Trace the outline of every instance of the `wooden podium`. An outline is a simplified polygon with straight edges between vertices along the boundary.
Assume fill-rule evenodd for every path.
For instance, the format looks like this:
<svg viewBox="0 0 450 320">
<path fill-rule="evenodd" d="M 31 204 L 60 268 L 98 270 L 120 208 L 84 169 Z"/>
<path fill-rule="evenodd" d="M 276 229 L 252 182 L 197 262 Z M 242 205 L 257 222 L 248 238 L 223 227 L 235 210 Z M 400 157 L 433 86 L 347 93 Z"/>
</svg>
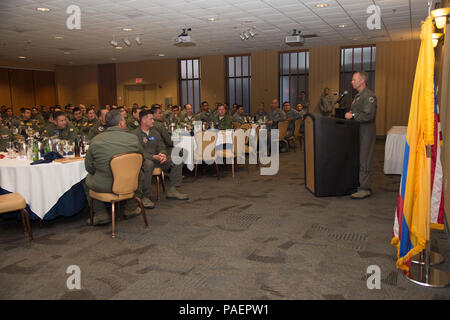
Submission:
<svg viewBox="0 0 450 320">
<path fill-rule="evenodd" d="M 305 116 L 304 147 L 305 187 L 317 197 L 334 196 L 344 196 L 352 193 L 359 187 L 359 124 L 355 121 L 324 117 L 309 113 Z"/>
</svg>

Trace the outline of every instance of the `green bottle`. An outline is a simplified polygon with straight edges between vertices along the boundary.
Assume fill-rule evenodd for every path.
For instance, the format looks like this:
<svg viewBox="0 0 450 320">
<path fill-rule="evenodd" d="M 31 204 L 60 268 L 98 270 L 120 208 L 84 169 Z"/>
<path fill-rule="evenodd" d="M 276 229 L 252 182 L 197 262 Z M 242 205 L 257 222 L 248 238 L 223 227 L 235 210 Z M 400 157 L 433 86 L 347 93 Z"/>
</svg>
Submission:
<svg viewBox="0 0 450 320">
<path fill-rule="evenodd" d="M 44 151 L 44 155 L 48 154 L 51 150 L 50 149 L 50 143 L 48 139 L 46 139 L 45 144 Z"/>
<path fill-rule="evenodd" d="M 34 141 L 32 150 L 33 156 L 33 161 L 38 161 L 39 159 L 39 151 L 37 145 L 36 141 L 35 143 Z"/>
</svg>

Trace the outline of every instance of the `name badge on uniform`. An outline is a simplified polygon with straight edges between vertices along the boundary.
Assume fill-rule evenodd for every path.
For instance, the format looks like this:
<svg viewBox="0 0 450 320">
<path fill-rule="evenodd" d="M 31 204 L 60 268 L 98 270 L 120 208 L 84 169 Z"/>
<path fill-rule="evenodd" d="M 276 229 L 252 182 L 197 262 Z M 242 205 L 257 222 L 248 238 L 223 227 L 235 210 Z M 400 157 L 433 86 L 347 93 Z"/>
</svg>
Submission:
<svg viewBox="0 0 450 320">
<path fill-rule="evenodd" d="M 105 131 L 104 130 L 104 127 L 103 126 L 99 126 L 98 130 L 101 132 Z"/>
<path fill-rule="evenodd" d="M 147 139 L 150 141 L 154 141 L 157 139 L 153 136 L 152 136 Z"/>
<path fill-rule="evenodd" d="M 147 137 L 143 137 L 143 142 L 145 145 L 148 141 Z"/>
</svg>

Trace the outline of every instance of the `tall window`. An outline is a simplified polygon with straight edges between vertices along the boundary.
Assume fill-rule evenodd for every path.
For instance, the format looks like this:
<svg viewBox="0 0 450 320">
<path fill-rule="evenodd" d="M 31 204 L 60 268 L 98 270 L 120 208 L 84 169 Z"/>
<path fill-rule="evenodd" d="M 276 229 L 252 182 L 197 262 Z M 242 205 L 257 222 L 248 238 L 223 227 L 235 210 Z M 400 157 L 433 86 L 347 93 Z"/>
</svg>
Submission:
<svg viewBox="0 0 450 320">
<path fill-rule="evenodd" d="M 305 91 L 307 97 L 309 97 L 309 51 L 300 51 L 296 52 L 279 52 L 279 95 L 280 105 L 287 101 L 291 103 L 291 105 L 296 105 L 300 98 L 301 91 Z"/>
<path fill-rule="evenodd" d="M 364 46 L 341 48 L 341 58 L 340 81 L 340 91 L 341 93 L 347 90 L 349 93 L 343 100 L 343 107 L 350 107 L 354 97 L 358 92 L 352 88 L 352 76 L 354 72 L 360 71 L 364 71 L 368 73 L 368 87 L 373 91 L 375 87 L 375 77 L 376 55 L 376 48 L 375 44 L 370 46 Z"/>
<path fill-rule="evenodd" d="M 179 59 L 179 94 L 181 98 L 181 105 L 192 104 L 194 112 L 198 112 L 200 108 L 201 92 L 200 59 L 196 58 L 190 59 Z"/>
<path fill-rule="evenodd" d="M 234 104 L 243 105 L 245 114 L 250 114 L 251 108 L 251 55 L 240 55 L 238 56 L 226 56 L 226 90 L 227 102 L 230 107 Z"/>
</svg>

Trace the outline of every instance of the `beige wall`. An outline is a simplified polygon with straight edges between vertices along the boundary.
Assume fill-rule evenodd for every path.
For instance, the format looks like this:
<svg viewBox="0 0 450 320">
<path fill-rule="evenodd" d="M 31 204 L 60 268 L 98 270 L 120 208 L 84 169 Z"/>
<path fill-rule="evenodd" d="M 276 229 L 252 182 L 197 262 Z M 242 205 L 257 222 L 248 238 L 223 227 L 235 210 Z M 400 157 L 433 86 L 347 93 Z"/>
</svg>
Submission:
<svg viewBox="0 0 450 320">
<path fill-rule="evenodd" d="M 82 103 L 88 106 L 88 105 L 93 104 L 97 106 L 99 105 L 98 92 L 98 65 L 86 65 L 84 66 L 56 66 L 55 74 L 57 90 L 57 103 L 63 106 L 69 103 L 75 104 L 76 105 Z"/>
<path fill-rule="evenodd" d="M 255 112 L 258 108 L 260 102 L 264 101 L 266 111 L 270 111 L 270 104 L 271 100 L 278 97 L 279 86 L 278 61 L 278 51 L 260 51 L 258 52 L 252 52 L 252 71 L 252 112 Z"/>
<path fill-rule="evenodd" d="M 216 102 L 225 102 L 225 55 L 215 55 L 213 56 L 208 56 L 200 57 L 201 75 L 201 101 L 208 101 L 211 107 Z"/>
<path fill-rule="evenodd" d="M 44 70 L 53 71 L 55 70 L 55 65 L 53 64 L 46 64 L 31 62 L 24 60 L 18 59 L 20 60 L 10 60 L 0 59 L 0 67 L 14 68 L 25 69 Z"/>
<path fill-rule="evenodd" d="M 309 65 L 310 75 L 309 93 L 310 101 L 310 111 L 318 112 L 318 103 L 324 88 L 329 87 L 331 93 L 339 92 L 340 64 L 340 47 L 336 46 L 326 46 L 322 47 L 310 48 L 310 67 Z"/>
<path fill-rule="evenodd" d="M 152 102 L 154 103 L 164 104 L 164 99 L 171 96 L 173 100 L 173 104 L 178 104 L 178 80 L 177 59 L 165 59 L 163 60 L 144 61 L 128 63 L 120 63 L 116 65 L 117 93 L 117 103 L 120 105 L 124 104 L 124 85 L 131 85 L 136 84 L 136 78 L 143 78 L 142 84 L 156 85 L 156 101 Z"/>
</svg>

